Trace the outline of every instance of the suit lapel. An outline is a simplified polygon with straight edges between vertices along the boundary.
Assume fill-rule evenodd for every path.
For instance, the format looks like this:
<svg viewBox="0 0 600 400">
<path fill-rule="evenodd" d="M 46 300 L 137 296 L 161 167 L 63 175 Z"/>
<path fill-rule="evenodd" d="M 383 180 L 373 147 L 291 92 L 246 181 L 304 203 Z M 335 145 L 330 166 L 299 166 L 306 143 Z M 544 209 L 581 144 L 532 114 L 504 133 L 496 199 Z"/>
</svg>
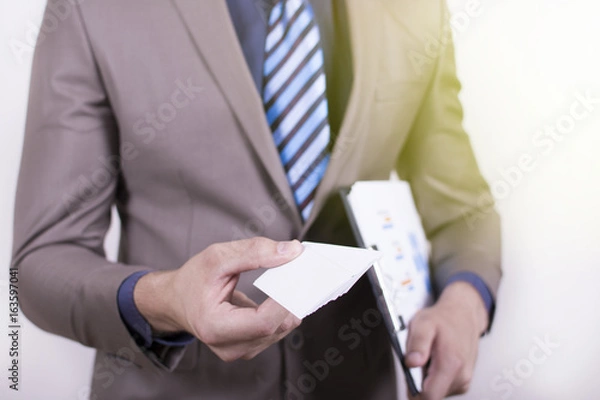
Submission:
<svg viewBox="0 0 600 400">
<path fill-rule="evenodd" d="M 376 8 L 381 5 L 376 1 L 353 0 L 346 0 L 346 5 L 354 71 L 352 89 L 339 134 L 335 141 L 330 163 L 318 188 L 315 197 L 315 204 L 301 232 L 301 238 L 305 235 L 319 213 L 331 192 L 336 189 L 338 177 L 349 160 L 360 138 L 357 137 L 361 124 L 367 120 L 370 108 L 362 99 L 373 99 L 376 86 L 377 45 L 381 32 L 380 25 L 376 17 Z"/>
<path fill-rule="evenodd" d="M 210 0 L 206 1 L 190 0 L 172 0 L 180 14 L 198 48 L 199 52 L 234 112 L 241 128 L 246 135 L 251 145 L 278 189 L 292 209 L 296 210 L 295 202 L 269 128 L 266 119 L 261 98 L 257 92 L 232 23 L 225 0 Z M 298 213 L 293 213 L 297 227 L 301 226 L 302 222 Z"/>
<path fill-rule="evenodd" d="M 200 54 L 228 101 L 251 145 L 288 205 L 296 210 L 295 202 L 264 114 L 262 100 L 257 92 L 251 75 L 248 69 L 224 0 L 199 1 L 195 0 L 171 0 L 179 11 L 180 15 L 197 46 Z M 339 175 L 350 158 L 358 141 L 357 128 L 367 119 L 370 108 L 364 103 L 363 98 L 373 98 L 376 85 L 376 69 L 377 57 L 376 44 L 381 33 L 380 25 L 376 19 L 375 10 L 380 3 L 361 0 L 346 0 L 346 5 L 354 71 L 353 84 L 344 119 L 334 146 L 329 166 L 315 196 L 315 204 L 309 218 L 302 228 L 301 237 L 305 234 L 322 208 L 329 194 L 336 189 L 336 183 Z M 298 212 L 294 211 L 294 221 L 298 228 L 303 225 Z"/>
</svg>

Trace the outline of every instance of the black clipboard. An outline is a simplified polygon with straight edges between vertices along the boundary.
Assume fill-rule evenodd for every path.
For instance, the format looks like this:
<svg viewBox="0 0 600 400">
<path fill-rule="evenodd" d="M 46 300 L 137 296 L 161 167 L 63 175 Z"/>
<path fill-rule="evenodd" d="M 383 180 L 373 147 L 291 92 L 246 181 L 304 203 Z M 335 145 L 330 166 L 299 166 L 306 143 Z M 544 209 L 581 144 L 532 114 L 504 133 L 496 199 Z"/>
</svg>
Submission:
<svg viewBox="0 0 600 400">
<path fill-rule="evenodd" d="M 414 378 L 410 370 L 405 363 L 405 358 L 397 334 L 398 330 L 402 331 L 408 329 L 403 320 L 402 315 L 397 315 L 399 320 L 399 325 L 391 316 L 395 314 L 393 305 L 390 301 L 386 299 L 385 291 L 382 286 L 382 279 L 381 275 L 378 271 L 378 266 L 376 264 L 367 271 L 367 275 L 370 282 L 379 309 L 383 317 L 384 321 L 392 347 L 398 358 L 402 367 L 408 389 L 413 397 L 419 394 Z M 355 218 L 349 201 L 347 197 L 351 190 L 350 188 L 344 188 L 339 191 L 339 196 L 344 206 L 347 218 L 358 246 L 363 248 L 367 248 Z M 370 246 L 376 250 L 376 246 Z"/>
</svg>

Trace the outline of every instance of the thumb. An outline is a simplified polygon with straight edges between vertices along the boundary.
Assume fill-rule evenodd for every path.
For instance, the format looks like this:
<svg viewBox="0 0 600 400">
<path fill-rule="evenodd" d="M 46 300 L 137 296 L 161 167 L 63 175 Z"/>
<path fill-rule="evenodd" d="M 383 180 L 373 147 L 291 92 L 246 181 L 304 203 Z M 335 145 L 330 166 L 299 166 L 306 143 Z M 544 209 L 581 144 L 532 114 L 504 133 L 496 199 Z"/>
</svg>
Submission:
<svg viewBox="0 0 600 400">
<path fill-rule="evenodd" d="M 424 318 L 419 318 L 418 314 L 410 323 L 407 344 L 407 353 L 405 359 L 406 364 L 408 368 L 423 367 L 427 364 L 430 357 L 436 331 L 435 325 Z"/>
<path fill-rule="evenodd" d="M 304 248 L 302 244 L 296 240 L 285 242 L 278 242 L 262 237 L 257 237 L 250 239 L 237 241 L 223 244 L 226 248 L 226 256 L 221 258 L 221 273 L 228 276 L 239 274 L 243 272 L 260 268 L 270 268 L 279 266 L 292 260 L 301 254 Z"/>
</svg>

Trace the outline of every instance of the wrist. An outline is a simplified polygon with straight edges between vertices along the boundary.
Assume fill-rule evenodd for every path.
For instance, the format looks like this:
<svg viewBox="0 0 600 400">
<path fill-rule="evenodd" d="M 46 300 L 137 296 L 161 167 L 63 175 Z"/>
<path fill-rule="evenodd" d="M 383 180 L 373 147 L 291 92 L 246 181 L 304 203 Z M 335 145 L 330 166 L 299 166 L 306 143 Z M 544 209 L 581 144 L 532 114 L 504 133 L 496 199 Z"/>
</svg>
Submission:
<svg viewBox="0 0 600 400">
<path fill-rule="evenodd" d="M 450 283 L 443 291 L 438 302 L 453 308 L 458 308 L 465 311 L 472 320 L 478 330 L 478 334 L 483 334 L 487 329 L 489 322 L 489 316 L 485 304 L 478 291 L 470 283 L 461 281 Z"/>
<path fill-rule="evenodd" d="M 173 295 L 172 284 L 174 271 L 158 271 L 147 274 L 140 279 L 135 286 L 134 291 L 134 302 L 139 312 L 150 325 L 154 331 L 165 334 L 179 332 L 185 330 L 177 321 L 173 307 Z"/>
</svg>

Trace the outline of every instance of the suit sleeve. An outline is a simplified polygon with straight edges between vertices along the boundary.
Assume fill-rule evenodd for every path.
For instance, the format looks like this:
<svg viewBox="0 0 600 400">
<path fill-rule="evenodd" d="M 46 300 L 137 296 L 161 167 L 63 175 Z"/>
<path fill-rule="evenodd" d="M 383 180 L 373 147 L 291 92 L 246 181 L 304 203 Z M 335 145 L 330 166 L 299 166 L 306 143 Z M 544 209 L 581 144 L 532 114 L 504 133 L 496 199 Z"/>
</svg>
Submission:
<svg viewBox="0 0 600 400">
<path fill-rule="evenodd" d="M 462 126 L 463 111 L 458 96 L 461 87 L 456 75 L 453 46 L 447 26 L 447 11 L 444 7 L 444 18 L 439 41 L 442 45 L 436 59 L 432 61 L 435 65 L 433 75 L 419 112 L 397 164 L 397 171 L 400 177 L 409 181 L 428 237 L 432 245 L 432 265 L 434 285 L 438 291 L 445 287 L 450 279 L 457 274 L 464 272 L 474 273 L 481 278 L 495 299 L 501 278 L 500 219 L 494 207 L 489 187 L 480 172 L 467 135 Z"/>
<path fill-rule="evenodd" d="M 152 351 L 139 347 L 133 340 L 120 316 L 117 301 L 118 288 L 129 275 L 149 268 L 106 261 L 103 247 L 104 239 L 110 224 L 110 212 L 115 199 L 119 178 L 119 142 L 117 126 L 90 47 L 78 7 L 74 5 L 72 14 L 60 22 L 56 30 L 45 35 L 44 40 L 38 42 L 34 58 L 25 136 L 16 198 L 12 268 L 18 271 L 21 309 L 32 322 L 42 329 L 117 356 L 128 358 L 141 367 L 158 367 L 169 370 L 175 369 L 183 354 L 184 348 L 169 348 Z"/>
</svg>

